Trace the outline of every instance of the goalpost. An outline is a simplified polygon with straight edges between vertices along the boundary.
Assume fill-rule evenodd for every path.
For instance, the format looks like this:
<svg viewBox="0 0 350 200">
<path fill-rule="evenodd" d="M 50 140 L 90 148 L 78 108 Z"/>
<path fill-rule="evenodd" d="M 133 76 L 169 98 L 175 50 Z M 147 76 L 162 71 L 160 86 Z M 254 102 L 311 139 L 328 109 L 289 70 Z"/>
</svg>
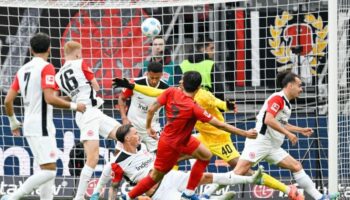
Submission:
<svg viewBox="0 0 350 200">
<path fill-rule="evenodd" d="M 196 41 L 206 35 L 214 41 L 215 51 L 214 59 L 215 67 L 213 77 L 214 93 L 221 98 L 235 99 L 239 109 L 239 114 L 225 113 L 225 120 L 240 128 L 247 129 L 254 127 L 257 113 L 268 96 L 277 90 L 275 81 L 278 71 L 291 70 L 300 75 L 305 84 L 303 93 L 300 98 L 292 103 L 293 110 L 290 123 L 300 126 L 306 126 L 314 129 L 314 135 L 309 138 L 301 136 L 297 145 L 293 146 L 287 141 L 282 145 L 292 156 L 301 161 L 306 171 L 322 192 L 327 192 L 326 188 L 333 192 L 340 190 L 346 194 L 346 187 L 350 187 L 350 134 L 349 57 L 349 40 L 350 4 L 349 0 L 266 0 L 135 0 L 131 1 L 119 0 L 0 0 L 0 94 L 1 98 L 0 123 L 0 196 L 11 192 L 38 169 L 26 142 L 23 137 L 12 138 L 3 103 L 5 96 L 18 69 L 30 59 L 29 40 L 32 35 L 38 32 L 44 32 L 52 37 L 50 62 L 58 69 L 64 62 L 62 58 L 62 48 L 65 41 L 74 40 L 81 42 L 83 46 L 83 56 L 92 68 L 102 89 L 98 95 L 104 98 L 103 112 L 121 121 L 116 103 L 120 90 L 112 88 L 112 77 L 138 78 L 144 61 L 150 59 L 152 52 L 151 39 L 143 36 L 140 27 L 143 20 L 149 17 L 156 17 L 162 24 L 162 35 L 167 43 L 164 53 L 164 62 L 174 69 L 173 74 L 177 73 L 176 69 L 182 61 L 197 53 L 195 49 Z M 74 193 L 77 178 L 71 175 L 68 165 L 70 159 L 69 154 L 73 146 L 79 139 L 79 131 L 74 121 L 74 113 L 66 110 L 54 109 L 54 120 L 59 151 L 58 170 L 55 188 L 55 197 L 70 199 Z M 217 194 L 227 190 L 234 190 L 238 192 L 237 198 L 246 199 L 286 199 L 281 193 L 261 186 L 245 185 L 222 188 Z M 104 164 L 111 158 L 114 145 L 112 141 L 100 140 L 100 160 L 86 196 L 90 195 Z M 295 183 L 289 171 L 262 163 L 267 173 L 287 184 Z M 207 169 L 211 172 L 225 172 L 231 169 L 221 160 L 214 158 Z M 18 97 L 15 102 L 15 111 L 18 118 L 23 121 L 23 105 Z M 232 136 L 239 153 L 243 150 L 244 138 Z M 176 86 L 176 79 L 170 72 L 163 77 Z M 191 162 L 182 162 L 179 170 L 190 170 Z M 123 184 L 121 192 L 125 192 L 129 185 Z M 168 64 L 169 60 L 173 60 L 175 64 Z"/>
</svg>

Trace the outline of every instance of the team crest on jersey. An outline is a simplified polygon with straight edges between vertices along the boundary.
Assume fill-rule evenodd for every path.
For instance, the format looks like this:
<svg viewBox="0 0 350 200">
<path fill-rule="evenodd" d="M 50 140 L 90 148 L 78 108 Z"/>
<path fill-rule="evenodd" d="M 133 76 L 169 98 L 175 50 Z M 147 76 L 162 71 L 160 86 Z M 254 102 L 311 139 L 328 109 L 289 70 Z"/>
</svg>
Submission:
<svg viewBox="0 0 350 200">
<path fill-rule="evenodd" d="M 271 105 L 271 110 L 276 111 L 274 112 L 278 112 L 280 107 L 281 106 L 276 103 L 273 103 L 272 107 Z"/>
<path fill-rule="evenodd" d="M 87 133 L 88 136 L 93 136 L 94 135 L 94 131 L 93 130 L 89 130 Z"/>
<path fill-rule="evenodd" d="M 309 13 L 304 15 L 304 23 L 293 23 L 289 22 L 295 17 L 285 10 L 281 16 L 276 16 L 274 26 L 270 24 L 270 33 L 272 38 L 269 40 L 269 44 L 272 49 L 271 53 L 276 57 L 276 61 L 284 65 L 279 67 L 279 71 L 290 69 L 297 64 L 298 60 L 294 59 L 296 54 L 300 55 L 302 63 L 306 64 L 302 66 L 311 68 L 310 69 L 311 74 L 316 75 L 316 68 L 320 59 L 325 56 L 325 50 L 327 46 L 328 25 L 324 25 L 322 17 L 320 15 L 316 18 L 313 14 Z"/>
<path fill-rule="evenodd" d="M 50 85 L 54 85 L 55 80 L 54 82 L 54 76 L 52 75 L 46 75 L 46 84 Z"/>
<path fill-rule="evenodd" d="M 212 117 L 211 116 L 210 112 L 209 114 L 205 109 L 203 114 L 208 118 Z"/>
</svg>

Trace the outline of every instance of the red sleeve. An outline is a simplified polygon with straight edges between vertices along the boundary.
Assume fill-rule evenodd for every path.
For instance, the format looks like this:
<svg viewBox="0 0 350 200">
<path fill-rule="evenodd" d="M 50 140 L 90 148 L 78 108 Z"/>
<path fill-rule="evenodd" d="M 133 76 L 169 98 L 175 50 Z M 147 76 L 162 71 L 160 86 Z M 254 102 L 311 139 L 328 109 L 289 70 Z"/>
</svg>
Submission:
<svg viewBox="0 0 350 200">
<path fill-rule="evenodd" d="M 268 101 L 267 109 L 266 111 L 270 113 L 275 117 L 279 111 L 283 109 L 284 107 L 284 101 L 282 97 L 277 95 L 273 97 Z"/>
<path fill-rule="evenodd" d="M 123 88 L 122 93 L 123 97 L 128 98 L 130 98 L 133 94 L 133 90 L 125 88 Z"/>
<path fill-rule="evenodd" d="M 167 101 L 168 94 L 171 93 L 174 88 L 171 87 L 171 88 L 166 89 L 164 92 L 160 94 L 161 95 L 157 97 L 157 100 L 160 105 L 165 105 Z"/>
<path fill-rule="evenodd" d="M 133 94 L 133 90 L 125 88 L 122 90 L 122 95 L 126 98 L 130 98 Z M 131 81 L 130 79 L 130 83 L 134 83 L 134 82 L 133 78 Z"/>
<path fill-rule="evenodd" d="M 82 70 L 87 80 L 91 81 L 94 77 L 93 71 L 91 69 L 84 61 L 83 59 L 82 64 Z"/>
<path fill-rule="evenodd" d="M 113 183 L 117 183 L 121 181 L 123 177 L 123 173 L 124 173 L 122 168 L 116 163 L 112 163 L 112 181 Z"/>
<path fill-rule="evenodd" d="M 41 75 L 41 85 L 42 89 L 51 88 L 56 90 L 58 87 L 56 83 L 55 82 L 55 69 L 53 65 L 51 64 L 47 64 L 43 69 Z"/>
<path fill-rule="evenodd" d="M 197 120 L 199 120 L 203 122 L 209 122 L 213 117 L 212 115 L 205 110 L 201 108 L 201 107 L 196 104 L 195 103 L 193 109 L 194 113 L 195 117 L 196 115 Z"/>
<path fill-rule="evenodd" d="M 14 78 L 13 82 L 11 86 L 11 90 L 12 89 L 16 91 L 19 91 L 20 90 L 18 78 L 17 74 L 16 73 L 15 80 Z"/>
</svg>

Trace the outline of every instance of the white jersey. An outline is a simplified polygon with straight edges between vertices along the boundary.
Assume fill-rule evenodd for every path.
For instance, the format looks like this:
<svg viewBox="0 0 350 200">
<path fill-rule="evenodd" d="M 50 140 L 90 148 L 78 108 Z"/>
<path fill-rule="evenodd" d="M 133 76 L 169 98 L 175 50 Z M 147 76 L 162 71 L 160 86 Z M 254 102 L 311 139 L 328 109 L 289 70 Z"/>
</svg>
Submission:
<svg viewBox="0 0 350 200">
<path fill-rule="evenodd" d="M 55 79 L 60 89 L 69 96 L 72 100 L 74 102 L 84 103 L 87 106 L 96 106 L 97 102 L 96 97 L 96 93 L 89 82 L 94 78 L 93 73 L 90 68 L 86 65 L 82 59 L 78 59 L 76 60 L 72 60 L 66 61 L 59 71 L 56 75 Z"/>
<path fill-rule="evenodd" d="M 137 153 L 133 154 L 125 151 L 122 148 L 115 158 L 115 160 L 112 164 L 112 168 L 114 176 L 112 180 L 114 182 L 120 182 L 124 178 L 132 184 L 135 184 L 143 178 L 147 176 L 150 171 L 153 167 L 153 164 L 155 159 L 153 154 L 147 151 L 144 145 L 140 145 L 138 149 Z"/>
<path fill-rule="evenodd" d="M 275 130 L 268 126 L 264 123 L 266 112 L 268 112 L 274 115 L 276 120 L 283 126 L 288 123 L 288 121 L 291 115 L 291 105 L 284 93 L 285 92 L 281 91 L 273 94 L 264 102 L 264 104 L 257 117 L 256 128 L 256 129 L 260 134 L 264 135 L 265 140 L 269 141 L 273 146 L 281 146 L 284 140 L 285 136 L 285 135 Z"/>
<path fill-rule="evenodd" d="M 55 135 L 55 127 L 53 121 L 53 107 L 45 102 L 43 91 L 43 89 L 48 88 L 57 89 L 54 79 L 55 74 L 55 70 L 52 64 L 39 57 L 34 57 L 31 61 L 27 63 L 18 70 L 16 77 L 11 87 L 13 90 L 20 91 L 21 95 L 22 95 L 25 113 L 24 112 L 23 133 L 24 136 L 42 136 Z"/>
<path fill-rule="evenodd" d="M 124 97 L 129 98 L 130 96 L 131 100 L 130 105 L 129 107 L 127 116 L 129 120 L 136 129 L 140 134 L 146 133 L 146 120 L 148 108 L 151 105 L 156 101 L 156 97 L 150 97 L 140 93 L 139 92 L 126 89 L 123 92 Z M 154 115 L 151 126 L 155 131 L 159 131 L 161 130 L 159 120 L 159 114 L 160 110 L 158 110 Z M 136 84 L 149 86 L 147 77 L 141 77 L 134 80 Z M 160 80 L 158 84 L 155 88 L 161 89 L 165 89 L 169 87 L 163 80 Z"/>
</svg>

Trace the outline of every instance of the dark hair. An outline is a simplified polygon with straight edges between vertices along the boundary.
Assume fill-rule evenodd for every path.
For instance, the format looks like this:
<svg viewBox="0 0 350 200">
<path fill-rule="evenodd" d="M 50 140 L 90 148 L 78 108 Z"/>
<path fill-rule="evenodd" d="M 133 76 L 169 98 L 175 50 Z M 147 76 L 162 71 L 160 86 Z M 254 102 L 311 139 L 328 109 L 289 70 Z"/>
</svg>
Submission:
<svg viewBox="0 0 350 200">
<path fill-rule="evenodd" d="M 295 78 L 299 78 L 299 76 L 292 72 L 289 71 L 286 71 L 278 73 L 277 78 L 277 86 L 283 88 L 287 86 L 289 82 L 290 83 L 295 81 Z"/>
<path fill-rule="evenodd" d="M 182 79 L 183 79 L 183 86 L 186 92 L 192 92 L 196 91 L 201 84 L 202 80 L 202 78 L 199 72 L 195 71 L 188 71 L 186 72 L 185 72 Z"/>
<path fill-rule="evenodd" d="M 200 36 L 195 45 L 197 51 L 200 52 L 202 48 L 205 48 L 209 46 L 209 44 L 214 42 L 213 39 L 209 38 L 211 37 L 205 36 Z"/>
<path fill-rule="evenodd" d="M 43 53 L 47 52 L 50 46 L 50 38 L 47 34 L 43 33 L 36 33 L 30 40 L 30 44 L 31 48 L 34 53 Z"/>
<path fill-rule="evenodd" d="M 150 62 L 147 67 L 147 71 L 150 72 L 159 73 L 163 72 L 163 67 L 161 63 L 157 62 Z"/>
<path fill-rule="evenodd" d="M 130 130 L 133 126 L 134 125 L 128 124 L 124 125 L 123 125 L 118 128 L 116 132 L 116 136 L 117 140 L 123 143 L 124 143 L 125 137 L 129 132 Z"/>
<path fill-rule="evenodd" d="M 158 35 L 159 36 L 154 36 L 152 40 L 152 45 L 153 43 L 153 41 L 156 39 L 163 39 L 165 43 L 165 40 L 162 36 Z"/>
</svg>

